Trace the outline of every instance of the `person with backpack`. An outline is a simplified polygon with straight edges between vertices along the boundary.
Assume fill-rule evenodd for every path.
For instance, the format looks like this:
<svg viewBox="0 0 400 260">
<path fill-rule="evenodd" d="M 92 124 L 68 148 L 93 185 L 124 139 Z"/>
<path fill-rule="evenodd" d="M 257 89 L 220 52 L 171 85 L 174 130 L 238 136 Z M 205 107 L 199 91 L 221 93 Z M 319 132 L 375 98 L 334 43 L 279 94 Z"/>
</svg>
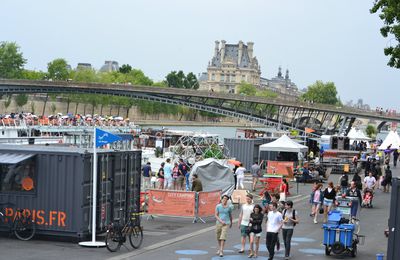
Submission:
<svg viewBox="0 0 400 260">
<path fill-rule="evenodd" d="M 292 236 L 293 234 L 294 228 L 299 222 L 298 214 L 296 210 L 294 209 L 293 208 L 293 202 L 289 200 L 285 204 L 285 208 L 282 213 L 283 223 L 282 230 L 283 238 L 285 249 L 285 259 L 289 259 L 290 255 L 291 243 Z"/>
<path fill-rule="evenodd" d="M 180 176 L 184 176 L 186 185 L 186 191 L 189 191 L 190 189 L 190 181 L 189 183 L 190 172 L 189 172 L 187 164 L 184 162 L 182 158 L 179 159 L 178 172 Z"/>
<path fill-rule="evenodd" d="M 342 176 L 340 178 L 339 182 L 341 189 L 341 194 L 346 194 L 349 182 L 348 184 L 348 176 L 346 172 L 343 172 Z"/>
<path fill-rule="evenodd" d="M 392 172 L 389 165 L 388 165 L 385 171 L 385 175 L 383 180 L 381 184 L 383 187 L 383 192 L 389 192 L 390 188 L 390 187 L 392 184 Z"/>
</svg>

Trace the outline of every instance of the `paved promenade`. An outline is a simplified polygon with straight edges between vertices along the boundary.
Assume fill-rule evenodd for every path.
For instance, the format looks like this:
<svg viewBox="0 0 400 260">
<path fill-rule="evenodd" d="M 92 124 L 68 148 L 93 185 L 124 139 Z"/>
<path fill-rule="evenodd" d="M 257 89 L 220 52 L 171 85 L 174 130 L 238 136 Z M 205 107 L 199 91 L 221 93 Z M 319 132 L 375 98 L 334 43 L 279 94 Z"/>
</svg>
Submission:
<svg viewBox="0 0 400 260">
<path fill-rule="evenodd" d="M 110 253 L 104 248 L 86 248 L 78 246 L 77 243 L 45 240 L 41 239 L 25 242 L 3 236 L 0 239 L 1 259 L 110 259 L 114 260 L 125 259 L 161 259 L 166 260 L 215 259 L 248 259 L 246 255 L 239 254 L 240 244 L 240 233 L 236 222 L 229 231 L 224 258 L 215 256 L 216 244 L 214 227 L 215 223 L 214 218 L 206 218 L 206 223 L 193 223 L 191 218 L 156 217 L 148 220 L 146 215 L 143 220 L 145 238 L 141 249 L 131 249 L 128 242 L 118 253 Z M 343 259 L 342 255 L 326 257 L 322 243 L 323 231 L 320 224 L 314 224 L 309 216 L 309 209 L 308 198 L 311 188 L 311 184 L 299 184 L 299 193 L 296 195 L 296 183 L 292 183 L 292 199 L 295 203 L 294 207 L 298 210 L 301 223 L 296 226 L 292 242 L 292 259 Z M 361 223 L 361 234 L 366 235 L 365 245 L 359 247 L 358 259 L 375 259 L 376 252 L 386 253 L 387 240 L 382 233 L 386 227 L 389 213 L 390 195 L 377 191 L 374 202 L 374 209 L 362 209 L 360 217 Z M 265 245 L 265 228 L 264 228 L 258 260 L 267 259 L 268 254 Z M 283 259 L 283 244 L 281 249 L 276 255 L 275 259 Z M 338 175 L 331 175 L 330 179 L 336 183 L 339 177 Z M 399 176 L 399 169 L 393 168 L 393 176 Z M 238 219 L 239 211 L 235 208 L 234 219 Z M 249 180 L 245 184 L 250 186 Z"/>
</svg>

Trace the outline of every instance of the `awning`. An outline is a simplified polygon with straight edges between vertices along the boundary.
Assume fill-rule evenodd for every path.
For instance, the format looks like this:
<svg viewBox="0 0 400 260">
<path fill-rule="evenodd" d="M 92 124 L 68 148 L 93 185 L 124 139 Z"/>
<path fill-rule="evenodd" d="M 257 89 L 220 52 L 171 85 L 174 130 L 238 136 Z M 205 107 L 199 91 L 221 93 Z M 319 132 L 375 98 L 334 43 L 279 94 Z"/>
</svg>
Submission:
<svg viewBox="0 0 400 260">
<path fill-rule="evenodd" d="M 0 164 L 15 164 L 21 162 L 30 158 L 36 155 L 36 154 L 18 153 L 0 153 Z"/>
</svg>

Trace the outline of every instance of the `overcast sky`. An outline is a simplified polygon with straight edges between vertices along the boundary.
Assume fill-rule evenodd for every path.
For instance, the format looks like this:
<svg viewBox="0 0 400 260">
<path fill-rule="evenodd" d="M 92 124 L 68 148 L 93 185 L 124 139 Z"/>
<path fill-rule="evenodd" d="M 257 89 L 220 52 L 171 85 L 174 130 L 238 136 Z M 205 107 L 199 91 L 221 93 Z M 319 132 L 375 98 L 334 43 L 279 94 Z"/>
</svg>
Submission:
<svg viewBox="0 0 400 260">
<path fill-rule="evenodd" d="M 48 62 L 56 58 L 65 58 L 73 68 L 80 62 L 89 62 L 98 70 L 105 60 L 116 60 L 121 65 L 127 63 L 142 71 L 155 81 L 163 80 L 170 71 L 181 70 L 197 74 L 206 70 L 208 62 L 212 58 L 215 40 L 225 40 L 229 43 L 236 43 L 240 40 L 254 42 L 254 55 L 258 58 L 263 77 L 270 78 L 276 75 L 279 66 L 289 69 L 291 79 L 300 88 L 304 88 L 318 80 L 335 82 L 342 101 L 362 99 L 373 107 L 378 106 L 400 109 L 397 95 L 400 79 L 400 71 L 386 66 L 388 59 L 383 53 L 383 48 L 394 42 L 384 38 L 379 33 L 382 22 L 377 15 L 368 13 L 374 0 L 248 0 L 244 1 L 234 0 L 115 0 L 111 1 L 93 0 L 71 0 L 65 1 L 47 0 L 3 0 L 1 6 L 0 41 L 15 41 L 20 47 L 27 61 L 26 69 L 46 70 Z"/>
</svg>

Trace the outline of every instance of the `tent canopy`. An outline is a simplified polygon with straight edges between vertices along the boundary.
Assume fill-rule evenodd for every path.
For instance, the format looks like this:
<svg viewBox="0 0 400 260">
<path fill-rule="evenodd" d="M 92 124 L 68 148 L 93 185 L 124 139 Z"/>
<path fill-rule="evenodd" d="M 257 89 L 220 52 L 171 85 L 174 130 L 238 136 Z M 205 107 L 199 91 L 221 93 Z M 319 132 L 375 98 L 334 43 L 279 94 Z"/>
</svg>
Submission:
<svg viewBox="0 0 400 260">
<path fill-rule="evenodd" d="M 364 134 L 362 130 L 354 128 L 353 129 L 352 127 L 347 136 L 352 140 L 359 141 L 370 141 L 371 139 Z"/>
<path fill-rule="evenodd" d="M 390 145 L 390 149 L 399 149 L 400 145 L 400 138 L 397 132 L 393 131 L 390 131 L 385 139 L 379 147 L 379 150 L 386 150 Z"/>
<path fill-rule="evenodd" d="M 209 158 L 204 160 L 196 162 L 193 166 L 190 175 L 190 180 L 193 174 L 197 174 L 202 183 L 203 191 L 211 191 L 222 190 L 222 194 L 225 194 L 229 196 L 233 193 L 235 182 L 233 173 L 230 168 L 221 161 L 211 158 Z"/>
<path fill-rule="evenodd" d="M 308 151 L 308 147 L 300 144 L 296 142 L 291 139 L 286 135 L 283 135 L 278 139 L 272 142 L 264 144 L 259 147 L 260 151 L 269 151 L 288 152 L 306 152 Z"/>
</svg>

